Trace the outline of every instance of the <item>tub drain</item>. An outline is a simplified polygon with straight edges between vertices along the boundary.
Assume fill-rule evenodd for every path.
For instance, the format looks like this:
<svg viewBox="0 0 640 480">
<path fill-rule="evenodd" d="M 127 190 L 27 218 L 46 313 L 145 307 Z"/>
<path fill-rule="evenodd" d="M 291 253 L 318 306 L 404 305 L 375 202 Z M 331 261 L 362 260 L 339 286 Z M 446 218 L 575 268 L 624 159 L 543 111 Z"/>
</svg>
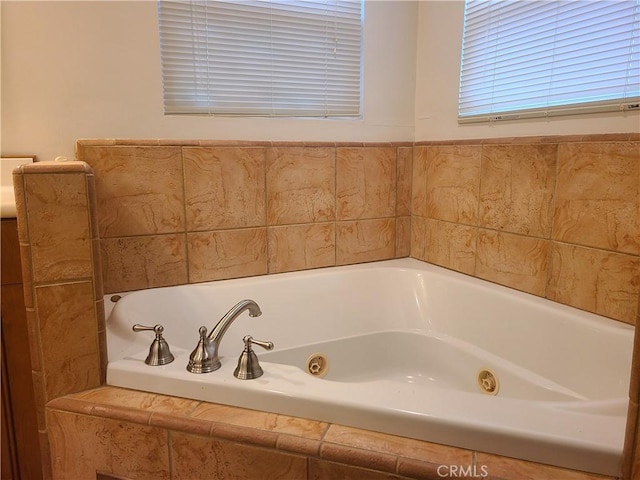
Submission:
<svg viewBox="0 0 640 480">
<path fill-rule="evenodd" d="M 499 384 L 497 376 L 494 373 L 487 369 L 482 369 L 478 374 L 477 378 L 477 382 L 479 387 L 482 392 L 491 395 L 497 395 L 499 388 Z"/>
<path fill-rule="evenodd" d="M 307 372 L 314 376 L 320 377 L 324 377 L 326 375 L 328 368 L 328 360 L 323 354 L 319 353 L 314 353 L 307 359 L 306 364 Z"/>
</svg>

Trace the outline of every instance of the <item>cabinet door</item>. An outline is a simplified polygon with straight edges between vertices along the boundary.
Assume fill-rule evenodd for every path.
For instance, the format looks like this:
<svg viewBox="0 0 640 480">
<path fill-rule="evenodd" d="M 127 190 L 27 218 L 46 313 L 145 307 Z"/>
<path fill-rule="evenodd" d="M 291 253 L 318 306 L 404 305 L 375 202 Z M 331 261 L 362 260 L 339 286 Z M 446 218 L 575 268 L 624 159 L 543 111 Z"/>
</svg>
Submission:
<svg viewBox="0 0 640 480">
<path fill-rule="evenodd" d="M 1 379 L 2 386 L 0 412 L 1 414 L 1 431 L 2 435 L 0 439 L 1 445 L 1 453 L 0 478 L 3 480 L 13 480 L 19 478 L 16 472 L 18 471 L 17 462 L 17 457 L 15 451 L 15 440 L 13 434 L 13 428 L 11 410 L 11 404 L 8 386 L 8 374 L 6 368 L 6 361 L 4 353 L 4 348 L 2 345 L 1 360 L 2 364 Z"/>
<path fill-rule="evenodd" d="M 2 448 L 3 456 L 13 454 L 14 459 L 13 463 L 17 468 L 13 479 L 42 479 L 42 472 L 38 429 L 26 316 L 21 272 L 17 231 L 17 224 L 15 220 L 2 219 L 1 232 L 0 254 L 2 270 L 0 274 L 2 281 L 0 296 L 1 304 L 2 372 L 3 428 L 7 427 L 8 449 Z M 2 458 L 2 466 L 4 470 L 6 459 Z"/>
</svg>

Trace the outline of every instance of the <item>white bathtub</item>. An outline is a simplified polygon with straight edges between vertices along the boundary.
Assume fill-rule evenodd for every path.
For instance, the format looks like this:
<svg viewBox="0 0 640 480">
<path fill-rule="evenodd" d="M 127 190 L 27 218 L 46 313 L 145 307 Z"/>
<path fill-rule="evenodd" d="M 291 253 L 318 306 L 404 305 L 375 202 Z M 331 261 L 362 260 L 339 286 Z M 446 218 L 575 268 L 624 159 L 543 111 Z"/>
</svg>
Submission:
<svg viewBox="0 0 640 480">
<path fill-rule="evenodd" d="M 123 294 L 115 305 L 106 295 L 108 356 L 107 384 L 293 415 L 609 475 L 618 475 L 625 428 L 633 333 L 630 326 L 409 258 L 375 263 L 155 289 Z M 186 371 L 189 355 L 198 342 L 198 328 L 204 324 L 209 330 L 233 306 L 242 299 L 254 299 L 264 314 L 253 319 L 245 312 L 234 321 L 220 344 L 221 369 L 205 375 Z M 247 335 L 276 344 L 271 353 L 254 347 L 265 375 L 255 380 L 238 380 L 232 375 L 243 347 L 242 336 Z M 143 363 L 154 335 L 150 332 L 134 333 L 131 328 L 133 324 L 164 324 L 164 335 L 175 357 L 173 364 L 152 367 Z M 323 353 L 330 363 L 325 379 L 306 372 L 306 361 L 312 353 Z M 477 377 L 481 370 L 490 370 L 498 379 L 497 395 L 482 392 Z"/>
</svg>

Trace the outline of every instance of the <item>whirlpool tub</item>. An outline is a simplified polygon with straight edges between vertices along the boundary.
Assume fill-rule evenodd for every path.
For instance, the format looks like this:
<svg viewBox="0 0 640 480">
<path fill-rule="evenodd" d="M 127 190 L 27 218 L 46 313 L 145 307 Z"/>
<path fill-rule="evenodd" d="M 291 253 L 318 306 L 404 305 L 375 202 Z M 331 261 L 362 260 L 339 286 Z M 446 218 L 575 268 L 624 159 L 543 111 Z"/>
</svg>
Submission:
<svg viewBox="0 0 640 480">
<path fill-rule="evenodd" d="M 633 336 L 633 327 L 605 318 L 411 259 L 397 260 L 122 293 L 116 303 L 107 295 L 108 384 L 117 386 L 309 418 L 603 474 L 618 475 L 624 437 Z M 252 299 L 260 306 L 263 315 L 253 318 L 244 312 L 233 322 L 220 343 L 221 368 L 208 374 L 192 374 L 185 369 L 199 338 L 200 325 L 211 329 L 230 308 L 243 299 Z M 233 374 L 244 345 L 244 335 L 275 343 L 272 352 L 255 347 L 264 375 L 252 380 L 238 380 Z M 144 364 L 154 333 L 131 331 L 135 323 L 150 325 L 162 324 L 175 361 L 162 367 Z"/>
</svg>

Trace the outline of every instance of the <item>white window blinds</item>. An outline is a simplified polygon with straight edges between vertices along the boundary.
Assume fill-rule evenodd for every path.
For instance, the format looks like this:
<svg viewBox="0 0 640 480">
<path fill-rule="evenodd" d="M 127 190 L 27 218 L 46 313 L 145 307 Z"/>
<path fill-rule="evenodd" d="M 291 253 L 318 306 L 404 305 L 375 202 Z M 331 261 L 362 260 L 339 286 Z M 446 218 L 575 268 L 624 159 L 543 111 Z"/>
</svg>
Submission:
<svg viewBox="0 0 640 480">
<path fill-rule="evenodd" d="M 232 1 L 160 0 L 158 4 L 165 114 L 187 114 L 273 116 L 354 117 L 360 115 L 361 81 L 361 42 L 362 0 L 238 0 Z"/>
<path fill-rule="evenodd" d="M 576 1 L 541 1 L 467 0 L 466 5 L 459 97 L 459 121 L 485 121 L 588 112 L 636 109 L 640 100 L 640 0 Z"/>
</svg>

